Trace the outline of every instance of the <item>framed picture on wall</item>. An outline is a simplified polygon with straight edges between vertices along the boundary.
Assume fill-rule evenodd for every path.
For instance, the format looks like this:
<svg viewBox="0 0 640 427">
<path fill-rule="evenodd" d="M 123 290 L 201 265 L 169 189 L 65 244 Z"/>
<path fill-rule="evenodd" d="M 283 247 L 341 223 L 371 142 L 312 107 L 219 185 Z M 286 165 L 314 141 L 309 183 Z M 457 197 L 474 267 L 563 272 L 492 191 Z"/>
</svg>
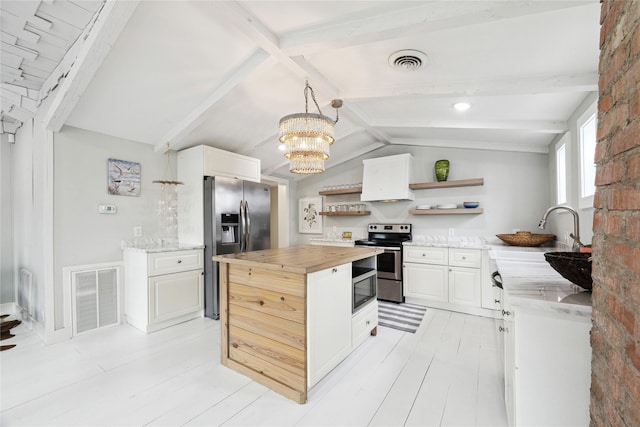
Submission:
<svg viewBox="0 0 640 427">
<path fill-rule="evenodd" d="M 322 197 L 306 197 L 299 200 L 298 220 L 299 224 L 299 233 L 322 234 L 323 230 L 323 225 L 322 223 L 323 219 L 320 213 L 322 210 Z"/>
<path fill-rule="evenodd" d="M 110 158 L 108 160 L 108 193 L 112 195 L 137 196 L 140 196 L 141 178 L 141 164 L 139 163 L 116 159 Z"/>
</svg>

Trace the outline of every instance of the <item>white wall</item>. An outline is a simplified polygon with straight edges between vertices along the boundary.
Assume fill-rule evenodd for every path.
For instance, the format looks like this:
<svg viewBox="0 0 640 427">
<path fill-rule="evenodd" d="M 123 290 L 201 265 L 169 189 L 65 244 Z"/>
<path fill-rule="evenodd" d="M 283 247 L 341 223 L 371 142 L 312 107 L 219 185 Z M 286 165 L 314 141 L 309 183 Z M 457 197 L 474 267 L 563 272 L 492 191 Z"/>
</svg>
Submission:
<svg viewBox="0 0 640 427">
<path fill-rule="evenodd" d="M 133 231 L 134 226 L 143 226 L 143 239 L 165 237 L 176 238 L 177 234 L 169 235 L 161 228 L 156 209 L 160 194 L 160 185 L 151 183 L 155 179 L 166 178 L 167 156 L 154 152 L 153 146 L 70 127 L 64 127 L 54 138 L 55 159 L 54 164 L 55 202 L 54 215 L 55 249 L 55 293 L 56 307 L 63 307 L 62 267 L 108 262 L 122 260 L 121 240 L 134 240 Z M 141 163 L 141 190 L 140 197 L 109 195 L 107 191 L 107 165 L 109 157 Z M 99 204 L 108 204 L 117 206 L 117 214 L 98 214 Z M 64 319 L 62 310 L 56 310 L 56 325 L 61 326 Z M 170 157 L 170 170 L 175 178 L 176 164 L 173 153 Z"/>
<path fill-rule="evenodd" d="M 499 233 L 512 233 L 514 229 L 538 232 L 537 225 L 549 202 L 549 182 L 548 155 L 528 153 L 404 146 L 389 146 L 329 169 L 325 173 L 303 179 L 291 186 L 292 195 L 291 202 L 291 228 L 292 244 L 301 244 L 321 235 L 299 234 L 297 226 L 297 200 L 301 197 L 316 196 L 323 186 L 348 183 L 362 182 L 362 159 L 378 157 L 408 152 L 415 155 L 412 182 L 434 182 L 433 169 L 435 160 L 446 158 L 451 162 L 449 180 L 484 178 L 484 186 L 414 191 L 417 199 L 409 201 L 391 203 L 367 202 L 372 212 L 371 216 L 341 217 L 324 217 L 325 234 L 335 226 L 338 233 L 348 231 L 359 234 L 365 233 L 367 223 L 375 222 L 405 222 L 413 224 L 414 235 L 447 235 L 451 227 L 456 235 L 492 237 Z M 460 205 L 465 201 L 479 201 L 485 213 L 477 215 L 409 215 L 407 211 L 418 205 L 434 205 L 444 203 L 455 203 Z M 324 202 L 358 201 L 359 195 L 325 196 Z"/>
<path fill-rule="evenodd" d="M 2 134 L 0 137 L 0 304 L 8 304 L 15 301 L 15 271 L 13 263 L 13 240 L 12 199 L 11 195 L 12 189 L 12 158 L 13 144 L 8 141 L 8 134 Z"/>
</svg>

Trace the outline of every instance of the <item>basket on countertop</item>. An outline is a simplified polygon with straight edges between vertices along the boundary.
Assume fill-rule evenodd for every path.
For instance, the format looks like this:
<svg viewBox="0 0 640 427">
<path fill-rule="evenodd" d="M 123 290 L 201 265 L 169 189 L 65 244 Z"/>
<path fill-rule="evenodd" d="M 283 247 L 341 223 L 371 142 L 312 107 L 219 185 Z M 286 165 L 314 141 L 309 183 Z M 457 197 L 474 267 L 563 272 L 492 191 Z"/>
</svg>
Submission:
<svg viewBox="0 0 640 427">
<path fill-rule="evenodd" d="M 515 246 L 530 247 L 538 246 L 548 242 L 554 239 L 556 235 L 550 234 L 534 234 L 530 232 L 526 231 L 519 231 L 514 234 L 497 234 L 496 236 L 507 244 Z"/>
<path fill-rule="evenodd" d="M 592 291 L 592 278 L 591 274 L 592 268 L 591 253 L 573 252 L 548 252 L 544 254 L 547 263 L 565 278 L 575 284 L 587 290 Z"/>
</svg>

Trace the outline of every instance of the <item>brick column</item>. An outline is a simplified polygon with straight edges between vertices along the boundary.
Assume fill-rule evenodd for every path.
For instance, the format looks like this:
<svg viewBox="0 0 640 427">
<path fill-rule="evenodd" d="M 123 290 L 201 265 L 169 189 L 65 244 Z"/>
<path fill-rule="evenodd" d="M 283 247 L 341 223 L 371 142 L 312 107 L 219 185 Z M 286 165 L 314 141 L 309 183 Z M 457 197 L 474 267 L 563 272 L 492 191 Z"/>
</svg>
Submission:
<svg viewBox="0 0 640 427">
<path fill-rule="evenodd" d="M 598 140 L 595 159 L 597 166 L 594 222 L 593 257 L 593 328 L 591 333 L 592 357 L 591 412 L 591 426 L 640 426 L 640 109 L 640 0 L 603 0 L 601 7 L 601 21 L 598 118 Z"/>
</svg>

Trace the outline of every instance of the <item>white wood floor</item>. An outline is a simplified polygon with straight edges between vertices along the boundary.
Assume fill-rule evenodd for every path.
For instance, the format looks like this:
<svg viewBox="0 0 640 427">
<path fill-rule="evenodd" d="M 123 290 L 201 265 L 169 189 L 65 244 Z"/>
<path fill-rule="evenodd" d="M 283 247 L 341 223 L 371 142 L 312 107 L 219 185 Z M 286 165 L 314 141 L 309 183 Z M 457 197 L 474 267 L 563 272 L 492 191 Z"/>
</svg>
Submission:
<svg viewBox="0 0 640 427">
<path fill-rule="evenodd" d="M 12 330 L 17 336 L 1 344 L 17 344 L 16 348 L 0 353 L 1 369 L 1 426 L 290 426 L 503 426 L 507 425 L 503 396 L 501 353 L 495 320 L 432 309 L 428 310 L 416 335 L 379 326 L 378 336 L 369 338 L 347 359 L 310 391 L 308 404 L 299 405 L 219 364 L 219 323 L 210 319 L 199 319 L 146 335 L 127 325 L 113 327 L 87 334 L 59 344 L 45 346 L 22 325 Z"/>
</svg>

